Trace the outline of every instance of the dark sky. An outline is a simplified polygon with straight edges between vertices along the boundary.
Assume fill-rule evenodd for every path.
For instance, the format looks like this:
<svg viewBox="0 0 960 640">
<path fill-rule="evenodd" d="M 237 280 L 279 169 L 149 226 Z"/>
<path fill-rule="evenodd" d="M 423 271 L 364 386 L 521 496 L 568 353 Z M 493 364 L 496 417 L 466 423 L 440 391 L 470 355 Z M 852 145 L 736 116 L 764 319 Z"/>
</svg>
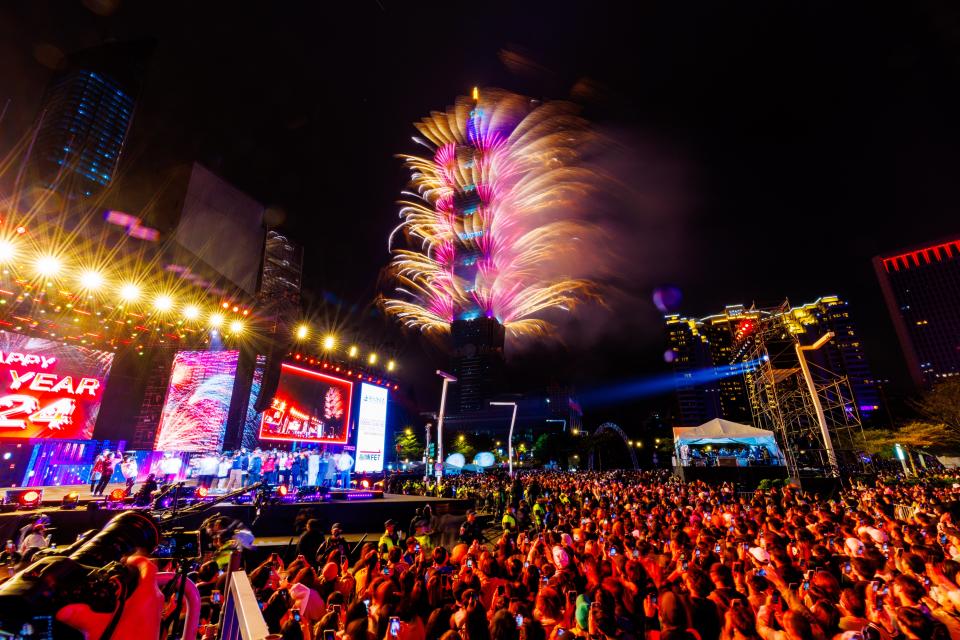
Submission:
<svg viewBox="0 0 960 640">
<path fill-rule="evenodd" d="M 398 219 L 395 201 L 407 178 L 395 154 L 414 151 L 411 122 L 477 86 L 499 86 L 543 99 L 568 98 L 574 85 L 593 87 L 583 112 L 620 147 L 619 177 L 638 184 L 639 197 L 616 214 L 633 228 L 630 262 L 608 311 L 589 314 L 580 326 L 587 338 L 568 337 L 563 347 L 529 348 L 515 359 L 519 371 L 551 369 L 583 385 L 665 371 L 660 315 L 649 301 L 652 287 L 672 282 L 684 291 L 683 313 L 703 316 L 731 303 L 803 302 L 834 292 L 851 300 L 871 361 L 882 377 L 903 379 L 903 368 L 869 259 L 877 253 L 958 233 L 960 188 L 960 10 L 945 1 L 923 0 L 889 10 L 872 3 L 798 2 L 402 2 L 391 0 L 344 2 L 50 2 L 21 0 L 0 3 L 0 101 L 13 101 L 0 130 L 0 143 L 8 144 L 32 119 L 50 71 L 42 64 L 56 55 L 106 40 L 150 36 L 159 40 L 126 157 L 140 170 L 180 159 L 197 159 L 263 202 L 287 211 L 286 230 L 307 247 L 306 285 L 319 295 L 359 307 L 349 322 L 365 315 L 387 257 L 386 238 Z M 432 367 L 416 343 L 405 345 L 386 324 L 364 321 L 400 348 L 406 374 L 425 397 L 433 387 L 420 379 Z M 627 422 L 632 406 L 614 410 Z"/>
</svg>

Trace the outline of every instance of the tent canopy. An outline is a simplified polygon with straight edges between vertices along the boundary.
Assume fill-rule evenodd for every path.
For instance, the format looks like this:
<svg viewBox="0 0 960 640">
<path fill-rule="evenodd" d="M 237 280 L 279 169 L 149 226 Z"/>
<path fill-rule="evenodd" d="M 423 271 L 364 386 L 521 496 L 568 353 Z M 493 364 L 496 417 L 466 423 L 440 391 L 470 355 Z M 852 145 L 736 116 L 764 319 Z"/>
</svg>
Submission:
<svg viewBox="0 0 960 640">
<path fill-rule="evenodd" d="M 685 444 L 725 444 L 734 443 L 764 446 L 776 450 L 776 440 L 773 432 L 720 419 L 715 419 L 696 427 L 677 427 L 673 428 L 675 445 L 679 446 Z"/>
</svg>

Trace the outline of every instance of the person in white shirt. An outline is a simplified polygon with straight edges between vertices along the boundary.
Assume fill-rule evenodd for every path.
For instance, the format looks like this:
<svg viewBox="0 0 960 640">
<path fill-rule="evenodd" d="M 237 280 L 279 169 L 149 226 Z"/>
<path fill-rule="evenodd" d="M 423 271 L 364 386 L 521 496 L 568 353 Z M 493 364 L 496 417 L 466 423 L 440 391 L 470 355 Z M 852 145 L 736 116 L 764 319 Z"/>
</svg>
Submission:
<svg viewBox="0 0 960 640">
<path fill-rule="evenodd" d="M 224 489 L 227 487 L 229 480 L 229 476 L 232 466 L 232 461 L 226 456 L 221 456 L 218 465 L 217 477 L 218 479 L 218 488 Z"/>
<path fill-rule="evenodd" d="M 43 523 L 36 523 L 29 533 L 24 537 L 19 550 L 20 554 L 25 554 L 30 548 L 45 548 L 49 545 L 50 537 L 44 536 L 45 530 Z"/>
<path fill-rule="evenodd" d="M 126 484 L 126 495 L 128 496 L 132 495 L 132 489 L 138 474 L 138 467 L 136 459 L 132 454 L 127 454 L 120 465 L 120 469 Z"/>
<path fill-rule="evenodd" d="M 310 486 L 316 486 L 320 467 L 320 456 L 318 450 L 314 448 L 310 452 L 308 459 L 308 480 L 307 484 Z"/>
<path fill-rule="evenodd" d="M 341 482 L 341 486 L 345 489 L 349 489 L 350 485 L 351 469 L 353 468 L 354 460 L 348 451 L 343 451 L 337 460 L 337 470 L 338 470 Z"/>
</svg>

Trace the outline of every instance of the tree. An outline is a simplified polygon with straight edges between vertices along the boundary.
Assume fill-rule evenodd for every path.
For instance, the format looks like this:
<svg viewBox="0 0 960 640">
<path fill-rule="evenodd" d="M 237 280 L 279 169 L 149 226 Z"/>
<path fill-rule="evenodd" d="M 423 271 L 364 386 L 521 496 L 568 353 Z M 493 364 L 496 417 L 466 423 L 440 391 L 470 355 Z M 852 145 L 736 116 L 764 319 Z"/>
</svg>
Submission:
<svg viewBox="0 0 960 640">
<path fill-rule="evenodd" d="M 924 421 L 932 425 L 939 425 L 942 431 L 942 437 L 947 437 L 956 442 L 960 442 L 960 379 L 952 378 L 938 384 L 920 400 L 911 404 Z"/>
<path fill-rule="evenodd" d="M 400 460 L 418 460 L 422 458 L 424 446 L 418 439 L 414 430 L 408 427 L 395 433 L 394 439 L 395 441 L 395 449 Z"/>
</svg>

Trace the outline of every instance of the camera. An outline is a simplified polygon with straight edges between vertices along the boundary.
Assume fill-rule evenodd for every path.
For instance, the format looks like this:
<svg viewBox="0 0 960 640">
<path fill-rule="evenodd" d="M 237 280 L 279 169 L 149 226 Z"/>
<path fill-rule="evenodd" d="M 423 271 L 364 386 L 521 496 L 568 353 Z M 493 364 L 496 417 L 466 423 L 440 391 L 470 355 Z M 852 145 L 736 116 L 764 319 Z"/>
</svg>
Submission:
<svg viewBox="0 0 960 640">
<path fill-rule="evenodd" d="M 87 540 L 79 540 L 71 546 L 47 554 L 0 586 L 0 631 L 24 638 L 83 638 L 81 633 L 54 620 L 56 612 L 68 604 L 86 604 L 95 612 L 110 614 L 135 590 L 140 577 L 136 570 L 122 563 L 123 558 L 138 550 L 152 551 L 157 545 L 160 535 L 151 517 L 137 511 L 127 511 L 116 516 L 97 534 Z"/>
</svg>

